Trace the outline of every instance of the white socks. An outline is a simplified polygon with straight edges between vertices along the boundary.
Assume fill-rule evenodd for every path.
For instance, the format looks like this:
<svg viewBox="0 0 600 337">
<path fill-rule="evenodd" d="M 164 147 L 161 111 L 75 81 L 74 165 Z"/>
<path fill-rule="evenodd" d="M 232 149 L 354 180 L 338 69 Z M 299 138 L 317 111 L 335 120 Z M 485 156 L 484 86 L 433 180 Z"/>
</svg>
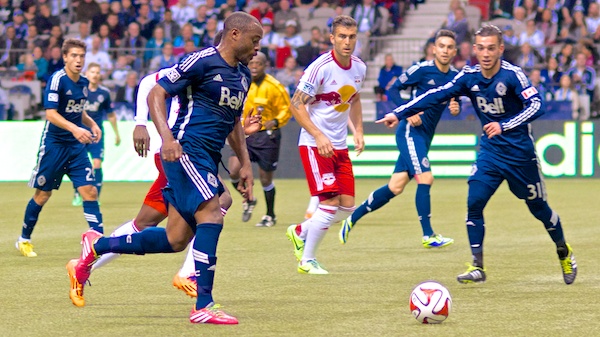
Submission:
<svg viewBox="0 0 600 337">
<path fill-rule="evenodd" d="M 306 236 L 303 255 L 301 263 L 304 263 L 309 260 L 315 259 L 316 250 L 332 223 L 339 207 L 335 206 L 319 205 L 319 207 L 310 219 L 302 223 L 302 234 L 306 231 Z"/>
<path fill-rule="evenodd" d="M 134 220 L 130 220 L 113 231 L 110 236 L 112 237 L 116 237 L 120 236 L 127 235 L 139 232 L 139 231 L 135 225 Z M 120 256 L 120 254 L 114 253 L 106 253 L 101 256 L 96 263 L 92 266 L 92 270 L 99 268 Z"/>
<path fill-rule="evenodd" d="M 341 206 L 339 206 L 338 210 L 332 222 L 334 224 L 342 221 L 349 217 L 354 211 L 357 208 L 354 206 L 350 208 Z"/>
<path fill-rule="evenodd" d="M 188 246 L 188 251 L 187 251 L 185 260 L 181 268 L 178 273 L 180 277 L 188 277 L 195 274 L 195 264 L 193 256 L 193 247 L 195 239 L 195 236 L 194 238 L 190 243 Z"/>
</svg>

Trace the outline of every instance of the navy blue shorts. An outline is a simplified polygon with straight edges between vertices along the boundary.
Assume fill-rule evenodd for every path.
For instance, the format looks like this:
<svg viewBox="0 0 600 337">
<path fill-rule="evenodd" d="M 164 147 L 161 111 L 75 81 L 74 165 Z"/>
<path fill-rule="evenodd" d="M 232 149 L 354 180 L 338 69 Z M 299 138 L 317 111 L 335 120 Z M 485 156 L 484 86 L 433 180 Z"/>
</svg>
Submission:
<svg viewBox="0 0 600 337">
<path fill-rule="evenodd" d="M 104 156 L 104 151 L 105 145 L 104 141 L 104 137 L 103 135 L 98 143 L 96 143 L 86 144 L 86 151 L 91 155 L 92 159 L 98 159 L 103 160 Z"/>
<path fill-rule="evenodd" d="M 199 206 L 203 203 L 224 192 L 224 188 L 217 176 L 217 166 L 212 158 L 207 154 L 195 154 L 192 156 L 184 153 L 180 160 L 175 162 L 169 162 L 163 161 L 163 167 L 169 184 L 163 190 L 163 195 L 166 202 L 174 207 L 182 216 L 195 233 L 197 223 L 194 216 Z"/>
<path fill-rule="evenodd" d="M 473 164 L 471 175 L 468 180 L 469 182 L 474 181 L 479 181 L 484 183 L 496 190 L 505 179 L 512 193 L 520 199 L 527 200 L 532 200 L 539 199 L 546 200 L 547 195 L 544 182 L 539 163 L 537 159 L 526 165 L 521 166 L 505 163 L 485 154 L 479 154 L 477 161 Z"/>
<path fill-rule="evenodd" d="M 407 123 L 405 128 L 401 123 L 396 132 L 396 141 L 399 152 L 400 152 L 393 172 L 396 173 L 407 171 L 410 178 L 416 175 L 431 171 L 431 167 L 428 157 L 429 146 L 431 141 L 428 137 L 422 134 L 408 124 Z"/>
<path fill-rule="evenodd" d="M 35 188 L 45 191 L 50 191 L 54 189 L 59 189 L 62 179 L 65 174 L 69 176 L 75 188 L 95 184 L 95 180 L 91 163 L 87 154 L 86 147 L 82 144 L 65 145 L 47 144 L 41 144 L 38 154 L 38 161 L 32 173 L 29 186 Z"/>
</svg>

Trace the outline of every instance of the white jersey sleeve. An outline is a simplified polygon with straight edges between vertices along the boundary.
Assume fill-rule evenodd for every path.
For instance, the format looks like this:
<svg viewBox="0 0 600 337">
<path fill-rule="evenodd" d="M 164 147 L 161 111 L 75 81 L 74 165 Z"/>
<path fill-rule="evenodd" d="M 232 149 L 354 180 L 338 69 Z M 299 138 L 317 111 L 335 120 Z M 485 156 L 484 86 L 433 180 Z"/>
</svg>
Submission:
<svg viewBox="0 0 600 337">
<path fill-rule="evenodd" d="M 155 86 L 160 78 L 164 77 L 168 70 L 169 69 L 162 69 L 157 72 L 149 74 L 142 79 L 139 85 L 136 107 L 135 116 L 136 125 L 146 126 L 149 115 L 149 109 L 147 101 L 148 96 L 153 87 Z M 179 100 L 177 96 L 172 98 L 170 110 L 169 109 L 167 123 L 170 128 L 175 124 L 179 110 Z"/>
</svg>

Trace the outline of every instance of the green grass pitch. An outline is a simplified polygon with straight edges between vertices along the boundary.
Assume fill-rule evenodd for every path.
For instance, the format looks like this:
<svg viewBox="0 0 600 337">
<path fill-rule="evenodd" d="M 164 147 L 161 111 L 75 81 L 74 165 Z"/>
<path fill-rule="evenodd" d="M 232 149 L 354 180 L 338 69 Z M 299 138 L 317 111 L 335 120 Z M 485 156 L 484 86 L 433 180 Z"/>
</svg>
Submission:
<svg viewBox="0 0 600 337">
<path fill-rule="evenodd" d="M 432 190 L 433 227 L 437 232 L 455 239 L 455 244 L 440 250 L 426 250 L 420 245 L 421 233 L 414 205 L 415 182 L 409 184 L 405 192 L 380 210 L 365 217 L 352 231 L 347 246 L 340 245 L 337 236 L 339 224 L 333 225 L 318 251 L 319 260 L 331 273 L 325 276 L 301 275 L 297 273 L 291 245 L 284 236 L 287 225 L 302 220 L 308 200 L 307 184 L 302 180 L 276 180 L 278 225 L 271 228 L 254 228 L 264 211 L 264 198 L 259 186 L 254 187 L 260 201 L 250 223 L 241 223 L 241 199 L 236 192 L 234 204 L 226 218 L 218 253 L 219 260 L 214 292 L 216 300 L 241 321 L 238 326 L 191 325 L 187 318 L 194 301 L 172 287 L 171 280 L 185 258 L 183 253 L 140 256 L 124 256 L 94 273 L 85 292 L 87 305 L 83 309 L 73 306 L 68 297 L 69 283 L 65 268 L 67 260 L 78 257 L 80 236 L 87 227 L 80 207 L 72 207 L 70 184 L 57 191 L 42 212 L 32 238 L 38 258 L 23 258 L 13 246 L 19 234 L 25 206 L 34 191 L 22 183 L 0 183 L 0 336 L 385 336 L 600 336 L 600 233 L 599 180 L 556 179 L 547 181 L 550 205 L 561 215 L 567 240 L 573 247 L 579 267 L 579 276 L 573 285 L 564 285 L 554 247 L 542 224 L 530 215 L 524 203 L 513 196 L 503 184 L 486 208 L 485 258 L 488 282 L 475 285 L 460 285 L 455 280 L 456 275 L 463 272 L 470 257 L 465 225 L 467 183 L 464 179 L 436 181 Z M 453 297 L 453 312 L 442 325 L 420 325 L 408 310 L 408 297 L 413 287 L 424 280 L 435 280 L 445 285 Z M 107 233 L 136 215 L 150 183 L 105 183 L 101 208 Z M 357 181 L 357 204 L 387 181 L 366 179 Z"/>
</svg>

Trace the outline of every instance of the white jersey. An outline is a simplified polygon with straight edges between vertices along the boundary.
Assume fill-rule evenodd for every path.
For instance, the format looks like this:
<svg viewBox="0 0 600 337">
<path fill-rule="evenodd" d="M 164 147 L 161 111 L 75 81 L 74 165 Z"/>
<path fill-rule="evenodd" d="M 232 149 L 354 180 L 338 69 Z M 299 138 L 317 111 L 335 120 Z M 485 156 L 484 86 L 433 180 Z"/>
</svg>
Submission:
<svg viewBox="0 0 600 337">
<path fill-rule="evenodd" d="M 350 65 L 345 68 L 340 65 L 331 51 L 320 56 L 306 68 L 297 88 L 315 99 L 307 107 L 310 119 L 321 132 L 329 138 L 335 150 L 347 149 L 346 139 L 349 113 L 353 98 L 360 91 L 366 75 L 366 64 L 357 57 L 351 56 Z M 300 134 L 298 145 L 316 146 L 315 138 L 302 128 Z"/>
<path fill-rule="evenodd" d="M 170 68 L 160 69 L 158 72 L 149 74 L 143 78 L 139 84 L 138 94 L 137 98 L 135 116 L 136 125 L 146 126 L 149 114 L 149 109 L 147 101 L 148 96 L 153 87 L 155 86 L 160 78 L 164 77 Z M 176 96 L 171 99 L 170 111 L 168 111 L 167 122 L 170 129 L 176 122 L 180 106 L 178 97 Z"/>
</svg>

